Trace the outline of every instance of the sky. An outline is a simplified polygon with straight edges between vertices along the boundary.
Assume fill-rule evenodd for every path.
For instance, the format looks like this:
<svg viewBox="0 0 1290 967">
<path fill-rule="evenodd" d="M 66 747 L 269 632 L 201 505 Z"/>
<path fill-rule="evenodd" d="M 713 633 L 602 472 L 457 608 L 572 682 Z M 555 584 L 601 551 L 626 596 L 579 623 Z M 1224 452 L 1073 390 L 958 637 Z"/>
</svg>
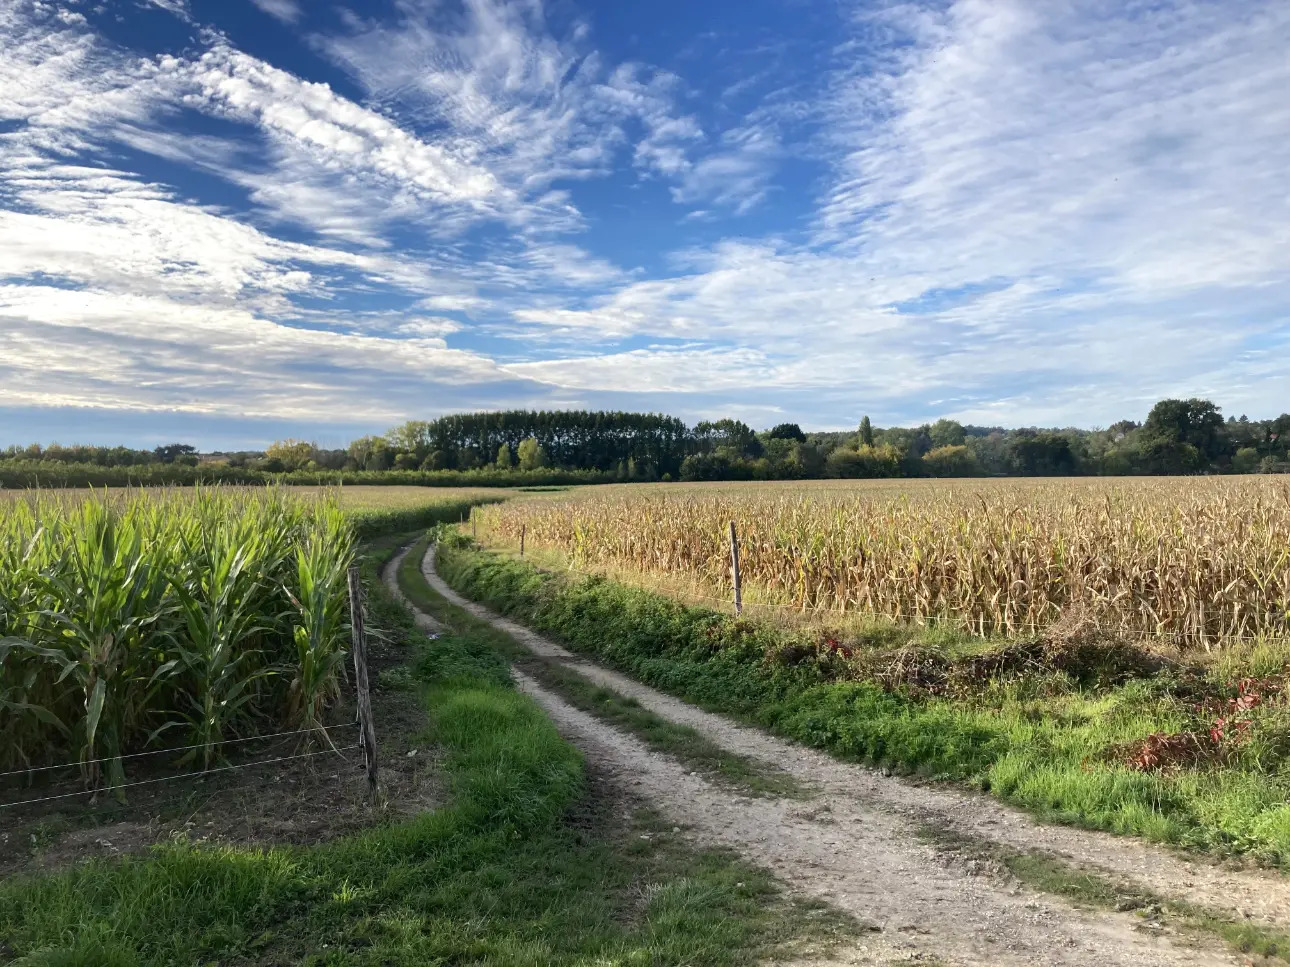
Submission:
<svg viewBox="0 0 1290 967">
<path fill-rule="evenodd" d="M 453 411 L 512 408 L 626 409 L 822 429 L 954 419 L 984 425 L 1102 426 L 1143 415 L 1163 396 L 1207 396 L 1231 414 L 1265 418 L 1290 409 L 1290 5 L 1280 0 L 702 0 L 0 0 L 0 444 L 47 441 L 152 444 L 180 438 L 206 448 L 256 447 L 288 435 L 335 447 L 360 434 Z"/>
</svg>

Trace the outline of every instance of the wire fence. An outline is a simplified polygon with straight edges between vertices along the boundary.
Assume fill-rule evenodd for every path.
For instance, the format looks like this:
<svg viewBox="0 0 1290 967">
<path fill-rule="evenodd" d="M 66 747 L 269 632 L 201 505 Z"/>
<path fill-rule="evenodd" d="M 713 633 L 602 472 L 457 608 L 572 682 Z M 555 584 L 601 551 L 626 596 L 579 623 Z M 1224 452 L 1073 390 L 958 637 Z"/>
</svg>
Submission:
<svg viewBox="0 0 1290 967">
<path fill-rule="evenodd" d="M 190 745 L 154 750 L 148 750 L 120 755 L 12 770 L 0 773 L 0 778 L 76 768 L 113 761 L 163 755 L 207 748 L 213 743 L 200 743 Z M 298 735 L 322 733 L 327 734 L 334 730 L 358 727 L 357 721 L 334 726 L 304 729 L 243 737 L 225 740 L 215 744 L 222 748 L 257 741 L 264 741 Z"/>
<path fill-rule="evenodd" d="M 272 758 L 248 763 L 233 764 L 181 774 L 129 782 L 115 785 L 103 791 L 115 792 L 131 788 L 174 781 L 204 778 L 211 775 L 275 764 L 322 755 L 335 754 L 344 759 L 344 752 L 360 749 L 359 743 L 341 748 L 333 748 Z M 85 790 L 69 792 L 18 801 L 0 803 L 0 810 L 84 796 L 91 793 Z"/>
<path fill-rule="evenodd" d="M 867 619 L 930 626 L 945 623 L 956 623 L 984 636 L 986 632 L 972 628 L 970 622 L 963 622 L 963 615 L 895 612 L 747 600 L 747 585 L 744 586 L 743 610 L 764 610 L 804 617 L 831 615 L 853 619 Z M 611 578 L 634 587 L 693 602 L 710 603 L 725 611 L 732 609 L 732 597 L 720 597 L 671 584 L 656 582 L 636 573 L 623 574 L 619 569 L 610 568 L 600 571 L 579 568 L 569 561 L 560 563 L 559 570 L 590 577 Z M 1156 632 L 1131 628 L 1109 628 L 1110 633 L 1140 641 L 1171 642 L 1187 641 L 1214 643 L 1220 641 L 1261 642 L 1269 640 L 1269 636 L 1237 634 L 1211 634 L 1185 630 Z M 1002 629 L 990 629 L 996 633 L 1037 635 L 1053 629 L 1053 622 L 1011 621 Z M 519 554 L 513 547 L 493 547 L 489 549 L 554 573 L 555 567 L 542 568 L 529 557 Z"/>
</svg>

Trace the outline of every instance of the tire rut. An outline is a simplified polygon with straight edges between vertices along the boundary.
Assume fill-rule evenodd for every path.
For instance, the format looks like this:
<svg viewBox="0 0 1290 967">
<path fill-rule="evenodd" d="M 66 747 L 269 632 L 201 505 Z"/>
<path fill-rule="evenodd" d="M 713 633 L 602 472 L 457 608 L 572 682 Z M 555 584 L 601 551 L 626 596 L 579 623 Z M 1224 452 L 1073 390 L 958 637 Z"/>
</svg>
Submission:
<svg viewBox="0 0 1290 967">
<path fill-rule="evenodd" d="M 634 698 L 662 717 L 692 726 L 730 750 L 775 764 L 820 792 L 810 803 L 784 799 L 745 797 L 715 785 L 666 756 L 565 702 L 529 677 L 516 672 L 517 684 L 543 707 L 566 736 L 607 773 L 703 841 L 733 849 L 751 861 L 768 867 L 797 891 L 831 903 L 877 929 L 859 942 L 864 963 L 882 963 L 915 952 L 966 965 L 1100 965 L 1209 965 L 1242 963 L 1241 959 L 1206 939 L 1146 928 L 1134 914 L 1086 911 L 985 874 L 974 864 L 956 859 L 918 839 L 918 826 L 930 820 L 943 826 L 968 797 L 933 798 L 942 792 L 904 784 L 726 720 L 575 657 L 561 647 L 457 594 L 436 575 L 432 547 L 421 565 L 428 583 L 447 599 L 507 632 L 536 654 L 564 661 L 587 678 Z M 988 831 L 1025 829 L 1020 825 L 1002 826 L 1002 811 L 991 803 L 995 824 L 980 823 Z M 954 817 L 953 828 L 963 828 L 962 817 Z"/>
</svg>

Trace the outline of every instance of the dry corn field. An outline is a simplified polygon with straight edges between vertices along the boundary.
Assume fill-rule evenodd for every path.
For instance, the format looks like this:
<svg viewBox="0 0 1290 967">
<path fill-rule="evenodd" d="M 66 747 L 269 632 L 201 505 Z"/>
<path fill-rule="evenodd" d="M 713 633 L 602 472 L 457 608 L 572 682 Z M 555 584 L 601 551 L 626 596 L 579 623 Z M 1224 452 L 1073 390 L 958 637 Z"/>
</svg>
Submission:
<svg viewBox="0 0 1290 967">
<path fill-rule="evenodd" d="M 476 528 L 482 543 L 514 547 L 524 526 L 528 548 L 556 554 L 576 569 L 691 579 L 714 594 L 729 595 L 730 577 L 729 521 L 738 523 L 743 584 L 749 599 L 809 611 L 837 611 L 919 623 L 942 622 L 979 634 L 1021 634 L 1044 628 L 1075 607 L 1109 631 L 1132 636 L 1162 636 L 1192 647 L 1214 648 L 1239 637 L 1284 637 L 1290 624 L 1290 485 L 1277 477 L 938 482 L 803 484 L 614 487 L 475 509 Z"/>
</svg>

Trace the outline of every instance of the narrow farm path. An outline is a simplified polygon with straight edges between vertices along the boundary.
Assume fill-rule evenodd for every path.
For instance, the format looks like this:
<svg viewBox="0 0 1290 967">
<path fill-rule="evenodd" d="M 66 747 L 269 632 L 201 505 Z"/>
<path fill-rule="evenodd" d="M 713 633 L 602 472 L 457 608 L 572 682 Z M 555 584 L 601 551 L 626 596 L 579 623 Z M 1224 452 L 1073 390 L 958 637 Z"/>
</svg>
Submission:
<svg viewBox="0 0 1290 967">
<path fill-rule="evenodd" d="M 712 740 L 734 752 L 770 762 L 793 773 L 800 780 L 890 811 L 917 823 L 1013 849 L 1046 852 L 1062 860 L 1133 883 L 1157 895 L 1231 913 L 1243 918 L 1290 930 L 1290 879 L 1273 871 L 1230 869 L 1201 857 L 1193 858 L 1141 840 L 1066 826 L 1048 825 L 983 794 L 913 783 L 861 765 L 842 762 L 827 755 L 701 709 L 571 653 L 537 633 L 455 593 L 433 570 L 433 547 L 421 568 L 428 582 L 452 602 L 500 628 L 536 654 L 557 659 L 598 684 L 631 697 L 661 717 L 699 729 Z"/>
<path fill-rule="evenodd" d="M 946 853 L 918 836 L 924 825 L 953 826 L 1024 848 L 1051 847 L 1051 834 L 1067 832 L 1039 827 L 991 802 L 912 786 L 737 725 L 574 657 L 552 642 L 461 597 L 437 577 L 432 547 L 423 562 L 423 574 L 438 594 L 507 632 L 537 654 L 556 659 L 608 688 L 633 697 L 660 716 L 695 727 L 731 751 L 773 763 L 819 791 L 810 801 L 747 797 L 715 785 L 625 733 L 572 706 L 525 675 L 516 676 L 521 686 L 546 709 L 563 733 L 605 772 L 706 842 L 731 848 L 772 870 L 791 887 L 834 904 L 873 927 L 852 963 L 889 963 L 893 956 L 928 956 L 963 965 L 1183 965 L 1238 964 L 1246 961 L 1207 940 L 1144 926 L 1134 914 L 1083 910 L 990 874 L 983 864 Z"/>
</svg>

